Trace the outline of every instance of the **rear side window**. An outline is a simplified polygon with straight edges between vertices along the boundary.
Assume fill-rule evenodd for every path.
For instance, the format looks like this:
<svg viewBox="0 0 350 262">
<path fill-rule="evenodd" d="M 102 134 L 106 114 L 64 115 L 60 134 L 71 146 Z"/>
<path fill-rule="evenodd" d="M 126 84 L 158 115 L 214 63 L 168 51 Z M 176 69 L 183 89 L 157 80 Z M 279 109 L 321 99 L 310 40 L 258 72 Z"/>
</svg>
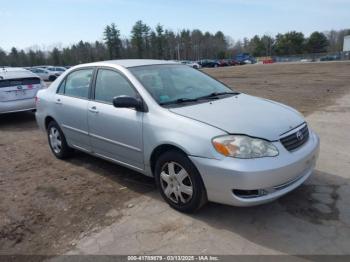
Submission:
<svg viewBox="0 0 350 262">
<path fill-rule="evenodd" d="M 61 82 L 59 87 L 57 91 L 58 94 L 64 94 L 65 90 L 65 86 L 66 80 L 64 79 L 65 80 Z"/>
<path fill-rule="evenodd" d="M 123 95 L 135 97 L 136 93 L 130 83 L 119 73 L 111 70 L 105 69 L 99 69 L 96 80 L 95 96 L 95 100 L 108 103 L 112 103 L 114 97 Z"/>
<path fill-rule="evenodd" d="M 92 77 L 93 77 L 93 69 L 83 69 L 81 70 L 72 72 L 60 86 L 58 92 L 60 93 L 64 92 L 65 95 L 70 96 L 86 99 L 88 99 L 89 93 L 89 89 Z M 62 85 L 63 83 L 64 89 L 64 91 L 60 90 L 62 89 Z"/>
</svg>

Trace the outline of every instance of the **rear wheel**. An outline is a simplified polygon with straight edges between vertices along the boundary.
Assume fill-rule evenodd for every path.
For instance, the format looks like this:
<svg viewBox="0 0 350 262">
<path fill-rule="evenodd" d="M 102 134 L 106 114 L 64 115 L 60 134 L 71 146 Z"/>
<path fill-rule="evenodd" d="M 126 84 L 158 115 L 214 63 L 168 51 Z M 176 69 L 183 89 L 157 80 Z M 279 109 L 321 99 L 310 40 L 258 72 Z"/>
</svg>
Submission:
<svg viewBox="0 0 350 262">
<path fill-rule="evenodd" d="M 167 152 L 160 156 L 156 164 L 155 171 L 155 176 L 157 185 L 163 198 L 170 206 L 179 211 L 188 213 L 193 212 L 199 209 L 207 202 L 207 198 L 205 189 L 200 175 L 196 168 L 186 155 L 177 151 L 173 150 Z"/>
<path fill-rule="evenodd" d="M 60 159 L 64 159 L 70 156 L 73 150 L 68 146 L 64 135 L 62 131 L 56 122 L 53 121 L 49 123 L 47 130 L 49 144 L 52 151 L 55 156 Z"/>
<path fill-rule="evenodd" d="M 51 76 L 53 75 L 49 76 L 49 81 L 51 81 L 51 82 L 55 80 L 56 80 L 56 76 Z"/>
</svg>

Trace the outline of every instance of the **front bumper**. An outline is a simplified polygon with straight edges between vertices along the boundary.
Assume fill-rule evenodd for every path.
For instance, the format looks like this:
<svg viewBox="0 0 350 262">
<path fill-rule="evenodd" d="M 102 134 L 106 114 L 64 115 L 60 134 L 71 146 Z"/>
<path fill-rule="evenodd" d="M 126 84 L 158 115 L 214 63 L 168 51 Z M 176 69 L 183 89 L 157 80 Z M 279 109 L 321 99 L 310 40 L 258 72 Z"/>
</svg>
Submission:
<svg viewBox="0 0 350 262">
<path fill-rule="evenodd" d="M 190 156 L 190 158 L 200 172 L 207 191 L 208 201 L 237 206 L 251 206 L 266 203 L 272 201 L 293 190 L 302 184 L 307 179 L 311 176 L 318 157 L 320 141 L 318 136 L 310 129 L 310 136 L 308 141 L 302 146 L 293 152 L 287 151 L 280 142 L 273 143 L 279 149 L 279 156 L 254 159 L 238 159 L 226 157 L 220 160 L 203 158 Z M 242 197 L 234 193 L 234 190 L 245 191 L 258 191 L 263 193 L 254 197 Z"/>
<path fill-rule="evenodd" d="M 26 111 L 30 111 L 35 109 L 35 98 L 29 98 L 31 99 L 13 100 L 15 101 L 0 102 L 0 114 L 10 113 Z"/>
</svg>

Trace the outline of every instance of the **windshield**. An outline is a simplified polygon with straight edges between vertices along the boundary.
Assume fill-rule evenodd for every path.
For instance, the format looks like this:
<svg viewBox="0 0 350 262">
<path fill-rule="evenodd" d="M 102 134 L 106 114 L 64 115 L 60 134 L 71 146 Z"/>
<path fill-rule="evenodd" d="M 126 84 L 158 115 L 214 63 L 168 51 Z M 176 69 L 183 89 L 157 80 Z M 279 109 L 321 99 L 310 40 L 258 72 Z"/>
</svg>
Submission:
<svg viewBox="0 0 350 262">
<path fill-rule="evenodd" d="M 155 65 L 151 66 L 144 66 L 129 68 L 129 69 L 148 91 L 159 104 L 165 104 L 170 103 L 173 101 L 188 101 L 197 99 L 202 97 L 209 96 L 214 93 L 231 93 L 232 90 L 218 81 L 197 70 L 187 66 L 181 65 Z"/>
</svg>

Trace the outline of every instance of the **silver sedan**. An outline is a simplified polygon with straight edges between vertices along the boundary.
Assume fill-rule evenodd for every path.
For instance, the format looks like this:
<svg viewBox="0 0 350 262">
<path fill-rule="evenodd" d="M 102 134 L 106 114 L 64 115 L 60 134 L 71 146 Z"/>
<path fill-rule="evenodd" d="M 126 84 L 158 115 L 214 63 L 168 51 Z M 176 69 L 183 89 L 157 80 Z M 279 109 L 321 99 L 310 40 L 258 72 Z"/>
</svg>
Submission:
<svg viewBox="0 0 350 262">
<path fill-rule="evenodd" d="M 0 68 L 0 114 L 26 111 L 30 111 L 35 109 L 35 97 L 38 91 L 46 87 L 45 83 L 36 75 L 29 71 L 22 68 Z"/>
<path fill-rule="evenodd" d="M 154 178 L 165 201 L 175 209 L 185 212 L 195 211 L 208 201 L 239 206 L 257 205 L 271 201 L 289 192 L 299 186 L 312 174 L 319 151 L 319 139 L 296 110 L 282 104 L 233 91 L 222 83 L 197 70 L 174 62 L 151 60 L 117 60 L 76 66 L 65 72 L 47 90 L 39 91 L 36 116 L 39 126 L 47 133 L 49 144 L 55 156 L 62 159 L 71 156 L 73 148 L 127 167 Z"/>
</svg>

